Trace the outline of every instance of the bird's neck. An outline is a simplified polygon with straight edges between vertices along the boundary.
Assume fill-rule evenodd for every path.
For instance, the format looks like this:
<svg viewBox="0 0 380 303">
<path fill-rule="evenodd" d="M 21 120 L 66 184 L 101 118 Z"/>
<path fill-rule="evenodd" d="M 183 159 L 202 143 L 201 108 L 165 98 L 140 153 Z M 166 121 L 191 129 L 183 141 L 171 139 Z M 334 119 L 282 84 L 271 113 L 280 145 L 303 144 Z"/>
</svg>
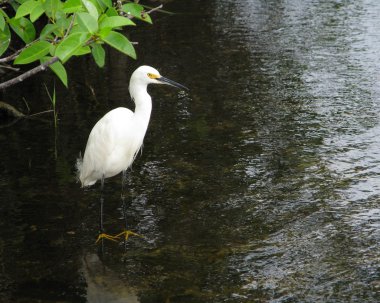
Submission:
<svg viewBox="0 0 380 303">
<path fill-rule="evenodd" d="M 139 85 L 131 85 L 130 88 L 130 92 L 131 96 L 134 101 L 135 105 L 135 111 L 134 113 L 136 118 L 140 119 L 144 124 L 148 125 L 152 108 L 152 103 L 151 98 L 147 91 L 147 85 L 143 85 L 141 84 Z"/>
</svg>

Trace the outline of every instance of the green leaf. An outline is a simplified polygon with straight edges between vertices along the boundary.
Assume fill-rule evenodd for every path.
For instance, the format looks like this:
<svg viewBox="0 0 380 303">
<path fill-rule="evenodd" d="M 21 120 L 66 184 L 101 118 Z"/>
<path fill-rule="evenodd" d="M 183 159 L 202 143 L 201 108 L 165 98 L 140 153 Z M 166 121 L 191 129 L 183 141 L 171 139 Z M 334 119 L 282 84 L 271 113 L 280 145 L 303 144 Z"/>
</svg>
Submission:
<svg viewBox="0 0 380 303">
<path fill-rule="evenodd" d="M 18 8 L 20 5 L 18 3 L 14 1 L 9 1 L 11 2 L 8 2 L 12 7 L 15 12 L 16 12 Z"/>
<path fill-rule="evenodd" d="M 116 9 L 112 7 L 112 8 L 107 9 L 106 14 L 106 15 L 110 17 L 113 16 L 119 16 L 119 15 Z"/>
<path fill-rule="evenodd" d="M 105 14 L 101 14 L 98 19 L 98 24 L 100 24 L 104 19 L 105 18 L 108 16 Z"/>
<path fill-rule="evenodd" d="M 91 53 L 91 50 L 89 46 L 85 46 L 80 48 L 72 55 L 77 56 L 85 55 Z"/>
<path fill-rule="evenodd" d="M 89 1 L 95 6 L 98 12 L 98 14 L 100 14 L 104 13 L 107 8 L 100 0 L 87 0 Z"/>
<path fill-rule="evenodd" d="M 69 0 L 65 2 L 64 1 L 63 7 L 63 11 L 68 14 L 72 13 L 76 13 L 84 10 L 81 0 Z"/>
<path fill-rule="evenodd" d="M 16 0 L 16 2 L 19 2 L 17 3 L 22 4 L 30 0 Z"/>
<path fill-rule="evenodd" d="M 65 69 L 61 62 L 58 61 L 48 67 L 58 76 L 58 77 L 66 87 L 68 87 L 68 83 L 67 74 Z M 51 60 L 53 58 L 51 57 L 45 57 L 40 60 L 41 63 L 44 63 Z"/>
<path fill-rule="evenodd" d="M 43 7 L 48 17 L 52 18 L 54 21 L 56 18 L 56 16 L 57 12 L 61 10 L 63 5 L 61 1 L 60 3 L 60 0 L 45 0 L 45 2 L 43 2 Z"/>
<path fill-rule="evenodd" d="M 3 9 L 0 8 L 0 15 L 2 15 L 4 17 L 8 18 L 8 16 Z"/>
<path fill-rule="evenodd" d="M 104 13 L 104 12 L 107 8 L 101 1 L 97 0 L 86 0 L 89 1 L 96 7 L 99 14 Z M 123 1 L 125 0 L 121 0 Z"/>
<path fill-rule="evenodd" d="M 12 29 L 25 43 L 29 43 L 33 41 L 35 38 L 36 32 L 34 27 L 32 23 L 27 19 L 23 17 L 22 17 L 18 19 L 13 18 L 9 19 L 9 23 Z"/>
<path fill-rule="evenodd" d="M 57 46 L 58 45 L 52 44 L 51 45 L 49 51 L 50 55 L 54 56 Z"/>
<path fill-rule="evenodd" d="M 78 18 L 78 24 L 86 31 L 92 34 L 96 33 L 98 29 L 98 23 L 96 19 L 91 15 L 88 13 L 79 13 L 77 14 Z"/>
<path fill-rule="evenodd" d="M 5 27 L 6 24 L 4 16 L 0 13 L 0 30 L 3 31 Z"/>
<path fill-rule="evenodd" d="M 50 43 L 46 41 L 39 41 L 35 43 L 34 43 L 22 51 L 17 57 L 14 62 L 14 64 L 27 64 L 35 61 L 40 59 L 49 53 Z"/>
<path fill-rule="evenodd" d="M 35 22 L 45 11 L 41 3 L 39 1 L 38 4 L 31 12 L 30 15 L 30 20 L 33 22 Z"/>
<path fill-rule="evenodd" d="M 103 47 L 99 44 L 94 44 L 92 47 L 92 55 L 97 65 L 101 68 L 105 65 L 105 51 Z"/>
<path fill-rule="evenodd" d="M 90 15 L 94 17 L 97 22 L 99 15 L 99 14 L 97 9 L 95 5 L 91 2 L 87 0 L 82 0 L 83 5 L 87 8 L 86 9 Z"/>
<path fill-rule="evenodd" d="M 104 41 L 104 42 L 123 53 L 135 59 L 136 59 L 136 54 L 133 46 L 129 40 L 123 35 L 117 32 L 111 31 L 108 35 L 101 39 Z"/>
<path fill-rule="evenodd" d="M 3 30 L 0 30 L 0 56 L 7 50 L 10 43 L 11 38 L 11 34 L 9 28 L 7 24 L 6 23 Z"/>
<path fill-rule="evenodd" d="M 104 38 L 104 37 L 108 36 L 112 29 L 108 27 L 106 28 L 102 28 L 104 29 L 99 30 L 98 35 L 100 38 Z"/>
<path fill-rule="evenodd" d="M 152 22 L 151 17 L 143 11 L 144 11 L 144 7 L 136 3 L 127 3 L 122 6 L 123 11 L 126 13 L 131 15 L 138 19 L 146 22 L 151 24 Z"/>
<path fill-rule="evenodd" d="M 67 18 L 66 19 L 66 15 L 64 15 L 59 18 L 58 17 L 56 24 L 58 29 L 53 32 L 58 36 L 63 37 L 65 34 L 67 29 L 69 28 L 73 15 L 71 15 Z M 57 12 L 57 16 L 59 15 Z"/>
<path fill-rule="evenodd" d="M 100 2 L 104 4 L 107 8 L 112 8 L 113 6 L 112 4 L 112 0 L 98 0 L 98 2 Z"/>
<path fill-rule="evenodd" d="M 38 1 L 30 0 L 25 2 L 17 9 L 17 11 L 15 17 L 17 19 L 26 15 L 30 14 L 31 12 L 39 3 Z"/>
<path fill-rule="evenodd" d="M 90 37 L 90 35 L 82 33 L 72 33 L 62 41 L 60 43 L 57 47 L 55 51 L 55 55 L 59 57 L 59 58 L 63 63 L 65 62 L 78 51 L 78 49 L 82 47 L 83 43 Z"/>
<path fill-rule="evenodd" d="M 100 24 L 100 28 L 108 28 L 106 27 L 112 28 L 126 26 L 131 25 L 135 25 L 135 23 L 128 18 L 120 16 L 115 16 L 111 17 L 104 17 Z"/>
<path fill-rule="evenodd" d="M 49 24 L 46 24 L 44 28 L 41 31 L 40 35 L 40 39 L 44 39 L 45 38 L 50 34 L 55 31 L 58 27 L 56 24 L 52 24 L 48 23 Z"/>
</svg>

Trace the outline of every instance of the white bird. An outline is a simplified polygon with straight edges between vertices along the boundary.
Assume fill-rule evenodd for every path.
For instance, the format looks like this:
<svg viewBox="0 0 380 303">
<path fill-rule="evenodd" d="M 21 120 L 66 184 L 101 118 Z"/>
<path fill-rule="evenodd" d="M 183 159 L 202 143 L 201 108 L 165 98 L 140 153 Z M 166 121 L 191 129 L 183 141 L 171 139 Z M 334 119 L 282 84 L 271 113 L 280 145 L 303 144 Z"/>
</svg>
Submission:
<svg viewBox="0 0 380 303">
<path fill-rule="evenodd" d="M 77 162 L 78 176 L 81 183 L 82 187 L 91 186 L 101 179 L 103 188 L 104 179 L 114 176 L 128 169 L 134 160 L 143 143 L 144 137 L 149 123 L 152 106 L 152 100 L 147 91 L 148 84 L 168 84 L 183 89 L 187 90 L 187 88 L 180 84 L 161 76 L 157 70 L 149 66 L 141 66 L 134 71 L 131 77 L 129 87 L 130 94 L 135 104 L 135 112 L 123 107 L 120 107 L 112 110 L 106 114 L 96 123 L 91 132 L 88 139 L 83 159 L 79 158 Z"/>
</svg>

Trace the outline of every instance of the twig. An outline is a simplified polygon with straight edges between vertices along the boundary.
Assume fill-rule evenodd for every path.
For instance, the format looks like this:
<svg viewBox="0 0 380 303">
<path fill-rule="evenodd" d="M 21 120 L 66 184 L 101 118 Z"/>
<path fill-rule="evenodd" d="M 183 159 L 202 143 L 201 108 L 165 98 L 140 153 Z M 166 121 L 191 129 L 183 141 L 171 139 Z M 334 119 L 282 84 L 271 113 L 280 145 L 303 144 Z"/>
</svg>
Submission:
<svg viewBox="0 0 380 303">
<path fill-rule="evenodd" d="M 26 99 L 25 98 L 24 96 L 23 98 L 22 98 L 27 108 L 28 112 L 29 115 L 30 112 L 30 108 L 28 104 Z"/>
<path fill-rule="evenodd" d="M 47 113 L 53 112 L 55 110 L 47 110 L 42 112 L 41 112 L 25 116 L 25 118 L 29 118 L 35 116 Z"/>
<path fill-rule="evenodd" d="M 53 64 L 59 60 L 59 58 L 55 56 L 50 60 L 26 72 L 14 78 L 2 83 L 0 83 L 0 89 L 4 89 L 22 81 L 46 69 L 48 66 Z"/>
<path fill-rule="evenodd" d="M 124 16 L 127 14 L 123 12 L 122 9 L 122 2 L 121 0 L 117 0 L 116 3 L 117 9 L 119 13 L 119 15 Z"/>
<path fill-rule="evenodd" d="M 153 12 L 163 8 L 163 4 L 161 4 L 157 7 L 153 8 L 150 10 L 145 13 L 147 14 L 151 14 Z"/>
<path fill-rule="evenodd" d="M 0 63 L 12 61 L 14 59 L 25 49 L 34 43 L 40 40 L 40 37 L 27 44 L 22 48 L 18 50 L 14 53 L 6 57 L 2 58 L 0 58 Z M 71 30 L 74 24 L 75 19 L 76 15 L 74 14 L 70 24 L 63 38 L 63 39 L 67 37 Z"/>
<path fill-rule="evenodd" d="M 1 68 L 4 69 L 8 69 L 14 71 L 19 71 L 20 69 L 19 68 L 15 68 L 8 65 L 6 65 L 0 64 L 0 70 Z"/>
<path fill-rule="evenodd" d="M 46 69 L 50 65 L 54 64 L 56 62 L 60 59 L 56 56 L 50 60 L 18 76 L 0 84 L 0 90 L 7 88 L 28 78 Z M 10 61 L 14 59 L 21 51 L 30 45 L 30 43 L 23 48 L 17 51 L 13 54 L 5 58 L 0 58 L 0 63 Z M 68 36 L 74 24 L 75 14 L 74 14 L 69 26 L 65 34 L 64 39 Z M 153 8 L 143 14 L 150 14 L 155 11 L 160 9 L 164 6 L 162 4 L 157 7 Z M 92 38 L 84 45 L 88 45 L 94 42 Z M 128 13 L 128 18 L 132 19 L 134 17 Z M 119 0 L 117 1 L 119 6 L 123 3 Z M 31 43 L 33 43 L 39 39 L 37 39 Z M 124 14 L 122 11 L 118 12 Z"/>
<path fill-rule="evenodd" d="M 0 58 L 0 63 L 12 61 L 14 59 L 26 48 L 30 46 L 32 44 L 38 41 L 41 38 L 38 38 L 33 41 L 25 45 L 25 46 L 18 50 L 14 53 L 8 56 L 9 57 Z"/>
<path fill-rule="evenodd" d="M 21 117 L 17 118 L 16 118 L 9 123 L 5 124 L 1 124 L 0 127 L 0 129 L 4 129 L 11 126 L 15 124 L 20 120 L 23 118 Z"/>
<path fill-rule="evenodd" d="M 161 4 L 157 7 L 155 7 L 146 12 L 142 11 L 141 15 L 143 15 L 140 17 L 144 18 L 143 14 L 144 15 L 146 14 L 148 15 L 155 11 L 159 10 L 163 8 L 163 4 Z M 122 11 L 122 6 L 118 7 L 119 11 L 119 14 L 128 18 L 131 19 L 135 18 L 136 17 L 128 13 L 126 13 Z M 122 1 L 118 0 L 117 4 L 122 3 L 120 2 Z"/>
<path fill-rule="evenodd" d="M 59 57 L 55 56 L 48 61 L 44 63 L 43 63 L 36 67 L 14 78 L 2 83 L 0 83 L 0 90 L 6 88 L 24 80 L 38 73 L 39 72 L 44 70 L 49 66 L 53 64 L 58 61 L 59 61 Z M 65 34 L 64 38 L 67 37 L 72 28 L 74 24 L 75 15 L 74 15 L 68 28 L 68 29 Z M 94 41 L 91 39 L 85 43 L 88 45 L 92 43 Z"/>
<path fill-rule="evenodd" d="M 17 117 L 10 122 L 11 123 L 5 124 L 0 124 L 0 129 L 3 129 L 9 127 L 13 125 L 19 121 L 23 119 L 38 119 L 39 121 L 50 122 L 50 120 L 48 121 L 36 118 L 35 116 L 39 116 L 39 115 L 52 112 L 54 110 L 48 110 L 46 111 L 45 111 L 37 113 L 30 115 L 24 115 Z"/>
<path fill-rule="evenodd" d="M 161 9 L 159 9 L 159 12 L 162 13 L 172 15 L 176 15 L 177 13 Z M 142 5 L 144 8 L 149 9 L 153 9 L 154 7 L 146 5 Z"/>
<path fill-rule="evenodd" d="M 25 115 L 21 112 L 11 105 L 7 103 L 3 102 L 0 101 L 0 110 L 8 112 L 11 115 L 16 118 L 24 117 Z"/>
<path fill-rule="evenodd" d="M 7 57 L 1 58 L 0 59 L 0 63 L 12 61 L 25 47 L 17 51 L 13 54 Z"/>
<path fill-rule="evenodd" d="M 73 16 L 68 28 L 63 38 L 64 39 L 68 36 L 74 24 L 75 18 L 76 18 L 76 14 L 73 14 Z"/>
</svg>

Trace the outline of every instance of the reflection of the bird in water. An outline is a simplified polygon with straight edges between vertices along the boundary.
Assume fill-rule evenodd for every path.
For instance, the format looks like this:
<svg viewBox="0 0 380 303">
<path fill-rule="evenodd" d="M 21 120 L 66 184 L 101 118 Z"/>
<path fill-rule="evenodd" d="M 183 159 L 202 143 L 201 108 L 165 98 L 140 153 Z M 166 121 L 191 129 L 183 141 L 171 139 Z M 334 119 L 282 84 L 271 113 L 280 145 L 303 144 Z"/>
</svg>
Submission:
<svg viewBox="0 0 380 303">
<path fill-rule="evenodd" d="M 86 298 L 88 303 L 138 303 L 139 301 L 136 291 L 119 278 L 117 274 L 103 264 L 102 262 L 96 254 L 88 253 L 83 257 L 82 271 L 87 284 L 87 293 Z"/>
</svg>

